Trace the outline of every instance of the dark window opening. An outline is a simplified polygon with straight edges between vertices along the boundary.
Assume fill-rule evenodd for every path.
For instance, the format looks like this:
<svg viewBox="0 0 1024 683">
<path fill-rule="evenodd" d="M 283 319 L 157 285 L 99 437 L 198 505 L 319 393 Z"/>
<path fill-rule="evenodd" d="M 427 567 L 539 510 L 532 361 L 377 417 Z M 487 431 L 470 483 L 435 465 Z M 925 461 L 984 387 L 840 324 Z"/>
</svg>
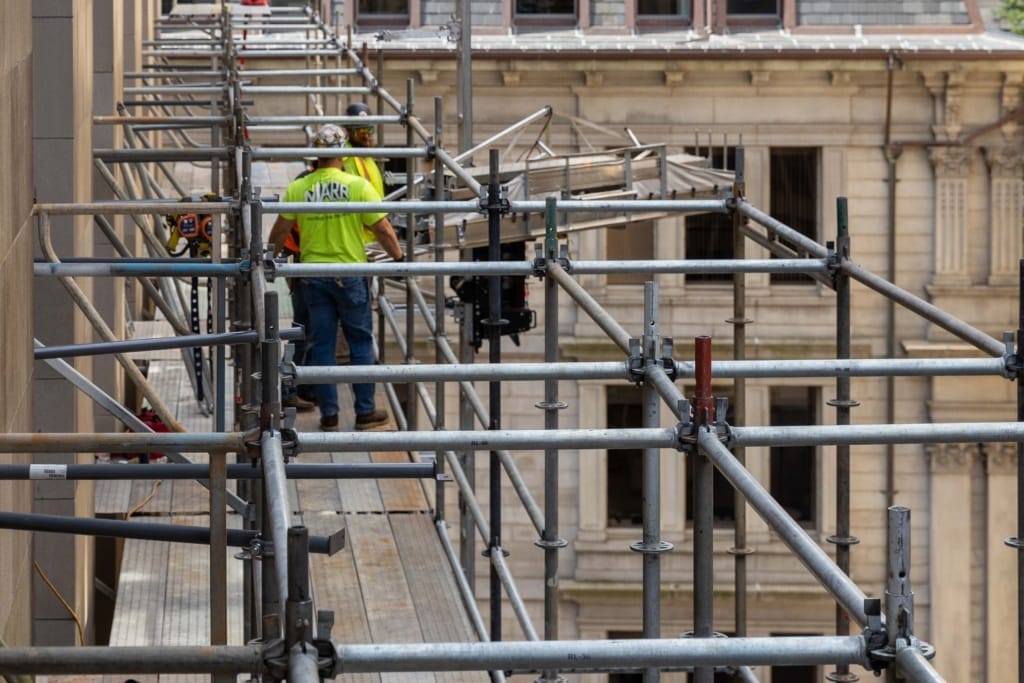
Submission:
<svg viewBox="0 0 1024 683">
<path fill-rule="evenodd" d="M 816 495 L 815 485 L 817 464 L 815 446 L 780 446 L 770 448 L 770 493 L 794 520 L 805 526 L 813 526 L 815 521 Z M 813 387 L 772 387 L 770 393 L 770 425 L 775 426 L 803 426 L 817 424 L 817 389 Z"/>
<path fill-rule="evenodd" d="M 733 259 L 734 255 L 733 240 L 733 220 L 728 214 L 714 213 L 705 213 L 685 216 L 685 259 L 691 260 Z M 712 167 L 734 169 L 736 161 L 735 148 L 710 147 L 710 142 L 707 147 L 694 147 L 685 149 L 686 153 L 707 157 Z M 687 273 L 685 279 L 687 283 L 702 282 L 728 282 L 732 280 L 732 273 Z"/>
<path fill-rule="evenodd" d="M 770 212 L 772 216 L 791 228 L 812 239 L 817 240 L 817 229 L 819 198 L 819 148 L 772 148 L 770 155 Z M 785 282 L 813 283 L 814 279 L 804 274 L 774 273 L 770 277 L 772 283 Z M 795 251 L 795 245 L 780 237 L 782 244 Z"/>
<path fill-rule="evenodd" d="M 724 476 L 715 468 L 713 479 L 713 516 L 716 526 L 730 526 L 735 519 L 735 490 Z M 694 461 L 697 454 L 687 454 L 686 459 L 686 484 L 687 488 L 686 507 L 686 520 L 692 524 L 694 517 L 694 497 L 692 493 L 692 489 L 694 478 Z M 732 424 L 734 420 L 733 391 L 731 387 L 716 387 L 713 391 L 714 397 L 726 397 L 729 401 L 726 422 Z M 691 386 L 685 389 L 683 394 L 692 400 L 695 389 Z"/>
<path fill-rule="evenodd" d="M 513 21 L 519 30 L 534 28 L 538 30 L 554 27 L 575 27 L 577 23 L 577 9 L 575 0 L 516 0 L 514 7 L 514 14 Z"/>
<path fill-rule="evenodd" d="M 409 0 L 357 0 L 356 7 L 356 22 L 360 27 L 373 26 L 387 27 L 392 26 L 409 26 Z"/>
<path fill-rule="evenodd" d="M 763 15 L 779 16 L 779 0 L 727 0 L 727 13 L 730 15 L 741 15 L 745 16 L 754 15 Z"/>
<path fill-rule="evenodd" d="M 609 260 L 622 261 L 645 260 L 654 260 L 654 225 L 652 221 L 645 221 L 636 223 L 630 223 L 620 227 L 610 227 L 606 229 L 606 253 Z M 653 281 L 655 276 L 651 273 L 609 273 L 606 277 L 607 284 L 621 285 L 626 284 L 642 284 L 648 281 Z"/>
<path fill-rule="evenodd" d="M 655 29 L 662 30 L 668 27 L 677 27 L 690 25 L 692 17 L 690 0 L 637 0 L 636 11 L 636 23 L 639 28 Z"/>
<path fill-rule="evenodd" d="M 629 449 L 608 449 L 607 454 L 607 526 L 612 527 L 642 525 L 643 448 Z M 606 391 L 606 424 L 609 429 L 634 428 L 643 427 L 642 388 L 631 386 L 607 386 Z"/>
</svg>

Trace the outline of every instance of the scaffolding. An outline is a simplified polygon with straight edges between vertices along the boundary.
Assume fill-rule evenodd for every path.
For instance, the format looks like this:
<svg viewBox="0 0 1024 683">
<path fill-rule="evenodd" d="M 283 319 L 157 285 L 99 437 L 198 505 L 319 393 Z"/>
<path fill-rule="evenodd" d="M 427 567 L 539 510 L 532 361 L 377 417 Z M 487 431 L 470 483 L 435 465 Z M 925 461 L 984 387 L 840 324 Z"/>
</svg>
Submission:
<svg viewBox="0 0 1024 683">
<path fill-rule="evenodd" d="M 35 275 L 59 278 L 104 341 L 52 348 L 36 341 L 36 354 L 134 432 L 0 435 L 0 452 L 167 453 L 174 464 L 0 466 L 0 478 L 191 478 L 209 487 L 209 529 L 0 512 L 0 527 L 199 543 L 209 546 L 211 642 L 201 647 L 0 648 L 1 674 L 204 673 L 223 681 L 242 673 L 271 680 L 313 681 L 356 672 L 487 671 L 493 681 L 528 672 L 547 682 L 578 671 L 641 671 L 648 682 L 669 670 L 691 670 L 697 683 L 709 683 L 717 671 L 757 681 L 750 667 L 781 664 L 834 665 L 833 680 L 849 680 L 852 665 L 914 682 L 944 680 L 929 662 L 935 649 L 915 636 L 908 508 L 888 508 L 888 582 L 865 592 L 850 579 L 850 445 L 883 443 L 1024 442 L 1024 422 L 850 425 L 851 377 L 990 376 L 1020 381 L 1022 332 L 996 340 L 851 261 L 845 200 L 837 200 L 836 239 L 822 246 L 745 201 L 742 147 L 732 172 L 701 175 L 657 146 L 634 145 L 598 155 L 620 179 L 588 185 L 574 173 L 593 168 L 595 155 L 533 157 L 522 165 L 503 164 L 494 138 L 470 152 L 489 151 L 487 172 L 467 169 L 441 145 L 441 102 L 435 102 L 433 131 L 415 114 L 411 87 L 404 103 L 384 89 L 356 51 L 309 10 L 232 6 L 230 11 L 176 13 L 160 19 L 145 71 L 126 75 L 140 82 L 117 115 L 95 117 L 98 124 L 123 126 L 126 148 L 95 151 L 95 164 L 119 199 L 107 202 L 35 205 L 45 262 L 35 263 Z M 434 524 L 480 642 L 467 643 L 334 643 L 328 617 L 315 612 L 309 589 L 309 553 L 337 553 L 345 535 L 315 536 L 290 522 L 287 482 L 303 478 L 402 477 L 435 482 Z M 744 277 L 750 273 L 800 273 L 814 276 L 836 291 L 836 359 L 747 361 L 744 325 L 734 326 L 734 359 L 713 361 L 710 337 L 696 337 L 694 359 L 673 358 L 673 340 L 659 335 L 660 292 L 652 281 L 643 288 L 643 334 L 623 328 L 573 276 L 592 273 L 727 273 L 734 279 L 734 320 L 745 320 Z M 643 539 L 631 547 L 643 556 L 643 640 L 558 640 L 559 480 L 561 451 L 582 448 L 643 450 Z M 736 637 L 716 637 L 713 608 L 712 475 L 717 468 L 836 601 L 836 636 L 746 637 L 746 522 L 739 504 L 735 524 Z M 380 204 L 288 203 L 262 196 L 253 176 L 253 162 L 302 159 L 303 126 L 344 122 L 343 101 L 352 96 L 376 98 L 383 113 L 360 121 L 405 128 L 408 144 L 342 153 L 409 160 L 405 185 Z M 301 366 L 281 361 L 281 345 L 299 333 L 280 328 L 277 277 L 375 277 L 380 326 L 380 363 L 372 366 Z M 275 260 L 263 241 L 264 215 L 366 211 L 372 209 L 405 217 L 405 262 L 377 257 L 365 264 L 296 264 Z M 659 216 L 715 211 L 733 218 L 735 260 L 582 261 L 571 258 L 563 238 L 568 232 Z M 837 447 L 835 560 L 828 555 L 744 467 L 744 447 L 800 444 Z M 694 612 L 690 637 L 664 638 L 660 631 L 661 557 L 673 547 L 660 534 L 659 457 L 666 450 L 694 457 Z M 922 359 L 850 358 L 850 280 L 859 282 L 976 347 L 986 358 Z M 730 425 L 712 380 L 734 379 L 734 401 L 744 404 L 744 380 L 759 377 L 835 377 L 835 426 L 780 427 Z M 400 431 L 333 434 L 299 431 L 280 401 L 280 384 L 384 383 Z M 171 323 L 175 337 L 155 340 L 118 340 L 75 283 L 75 277 L 133 277 Z M 561 428 L 560 380 L 612 379 L 643 386 L 643 427 L 625 429 Z M 507 477 L 537 533 L 545 570 L 543 625 L 534 626 L 501 547 L 502 476 Z M 180 349 L 215 428 L 209 433 L 185 432 L 126 353 L 146 349 Z M 166 259 L 164 216 L 183 211 L 181 200 L 164 196 L 156 172 L 186 199 L 168 164 L 189 161 L 210 163 L 211 197 L 190 199 L 188 212 L 213 217 L 209 256 Z M 502 362 L 502 277 L 540 277 L 544 288 L 544 362 Z M 451 276 L 485 278 L 489 284 L 488 359 L 479 363 L 447 340 L 445 279 Z M 157 434 L 63 359 L 111 353 L 172 432 Z M 595 322 L 622 354 L 622 361 L 575 363 L 559 359 L 558 302 L 565 296 Z M 121 257 L 89 260 L 58 255 L 50 245 L 51 216 L 90 215 Z M 502 425 L 501 382 L 543 382 L 544 429 L 511 429 Z M 246 548 L 247 573 L 260 578 L 245 585 L 245 646 L 227 645 L 226 548 Z M 305 452 L 394 451 L 436 455 L 401 464 L 325 465 L 293 462 Z M 200 277 L 209 278 L 212 332 L 199 335 L 189 323 L 185 302 Z M 511 456 L 522 449 L 544 452 L 544 500 L 535 500 Z M 249 115 L 253 97 L 304 95 L 306 115 Z M 491 614 L 480 615 L 473 592 L 475 539 L 486 545 Z M 111 227 L 111 216 L 127 216 L 139 230 L 148 256 L 136 258 Z M 458 430 L 445 425 L 444 387 L 458 382 L 464 406 Z M 480 502 L 472 482 L 473 460 L 488 453 L 489 509 Z M 501 242 L 540 239 L 532 260 L 502 261 Z M 512 609 L 526 640 L 503 641 L 500 627 L 505 606 Z M 445 520 L 445 497 L 449 479 L 463 502 L 461 519 Z M 433 364 L 417 360 L 413 340 L 427 334 L 436 348 Z M 775 259 L 744 259 L 746 238 L 770 249 Z M 668 167 L 701 176 L 684 194 Z M 295 86 L 254 85 L 257 76 L 295 78 Z M 228 507 L 243 516 L 245 529 L 227 529 Z M 185 452 L 208 452 L 210 465 L 189 464 Z M 466 249 L 487 246 L 487 260 L 466 261 Z M 449 542 L 450 523 L 461 529 L 459 549 Z M 404 322 L 388 292 L 404 297 Z M 430 241 L 419 242 L 415 225 L 428 225 Z M 661 410 L 670 411 L 677 424 L 662 428 Z M 694 396 L 683 396 L 680 380 L 696 384 Z M 384 349 L 397 349 L 402 360 L 386 363 Z M 409 387 L 404 410 L 394 385 Z M 472 383 L 488 381 L 487 403 Z M 514 177 L 525 187 L 518 196 L 508 188 Z M 1022 518 L 1012 548 L 1024 544 Z M 276 60 L 273 69 L 252 68 L 262 60 Z M 282 59 L 303 64 L 294 70 L 279 67 Z M 262 137 L 292 146 L 256 145 Z M 1024 396 L 1018 388 L 1018 416 L 1024 415 Z M 847 617 L 862 630 L 850 636 Z M 122 165 L 122 182 L 108 164 Z M 187 295 L 180 279 L 194 278 Z M 423 417 L 430 430 L 412 429 Z M 473 319 L 463 308 L 461 328 Z"/>
</svg>

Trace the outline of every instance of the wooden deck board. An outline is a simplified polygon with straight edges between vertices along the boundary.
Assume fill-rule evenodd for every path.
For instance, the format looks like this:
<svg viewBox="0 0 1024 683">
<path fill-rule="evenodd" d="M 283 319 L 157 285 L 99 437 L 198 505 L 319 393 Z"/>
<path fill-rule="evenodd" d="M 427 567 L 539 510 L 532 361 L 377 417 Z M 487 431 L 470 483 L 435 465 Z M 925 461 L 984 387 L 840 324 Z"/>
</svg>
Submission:
<svg viewBox="0 0 1024 683">
<path fill-rule="evenodd" d="M 337 483 L 342 509 L 347 513 L 375 512 L 380 513 L 385 510 L 377 480 L 355 479 L 338 479 Z M 338 463 L 369 463 L 370 459 L 367 453 L 334 453 L 331 461 Z"/>
<path fill-rule="evenodd" d="M 384 508 L 390 512 L 403 512 L 424 511 L 429 509 L 420 481 L 413 479 L 387 479 L 378 481 Z M 376 463 L 410 463 L 409 453 L 401 452 L 376 452 L 371 455 L 371 460 Z"/>
<path fill-rule="evenodd" d="M 312 535 L 326 536 L 346 528 L 346 548 L 334 556 L 310 555 L 310 578 L 316 609 L 330 609 L 336 614 L 332 638 L 335 643 L 410 642 L 442 642 L 475 640 L 429 514 L 429 504 L 419 480 L 300 480 L 287 482 L 294 523 L 303 523 Z M 126 540 L 111 645 L 202 645 L 209 641 L 209 557 L 207 547 L 150 541 Z M 134 520 L 208 526 L 209 491 L 195 481 L 162 481 L 149 501 L 135 512 Z M 189 369 L 176 351 L 149 355 L 151 381 L 185 427 L 196 432 L 211 430 L 210 417 L 202 414 L 188 378 Z M 154 481 L 107 483 L 97 487 L 97 510 L 109 516 L 123 516 L 153 492 Z M 344 683 L 457 683 L 488 680 L 486 674 L 476 672 L 426 673 L 343 674 L 336 679 Z M 240 644 L 242 635 L 242 563 L 234 559 L 235 549 L 229 549 L 229 641 Z M 408 453 L 303 453 L 295 462 L 316 463 L 410 462 Z M 132 676 L 141 683 L 206 683 L 210 676 Z M 343 385 L 338 386 L 343 429 L 353 429 L 351 390 Z M 320 413 L 315 410 L 296 414 L 295 429 L 316 432 Z M 194 462 L 207 463 L 207 454 L 185 454 Z M 154 325 L 150 336 L 169 336 Z M 123 683 L 124 676 L 108 677 L 109 683 Z M 232 513 L 228 523 L 237 527 L 240 518 Z"/>
<path fill-rule="evenodd" d="M 458 590 L 447 563 L 438 567 L 437 558 L 439 543 L 431 514 L 395 514 L 390 516 L 391 526 L 400 555 L 406 578 L 415 606 L 424 642 L 475 642 L 470 622 L 460 602 Z M 487 675 L 480 672 L 435 672 L 437 683 L 465 683 L 487 679 Z"/>
</svg>

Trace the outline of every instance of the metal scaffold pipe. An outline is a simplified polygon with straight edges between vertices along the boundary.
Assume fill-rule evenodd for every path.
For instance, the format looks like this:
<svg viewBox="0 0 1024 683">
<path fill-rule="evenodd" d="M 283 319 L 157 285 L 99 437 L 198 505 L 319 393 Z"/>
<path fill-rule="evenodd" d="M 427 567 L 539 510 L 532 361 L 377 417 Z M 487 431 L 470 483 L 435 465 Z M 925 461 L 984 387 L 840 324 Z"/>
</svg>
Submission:
<svg viewBox="0 0 1024 683">
<path fill-rule="evenodd" d="M 204 464 L 149 464 L 143 468 L 133 464 L 105 463 L 100 464 L 38 464 L 14 465 L 0 464 L 0 480 L 201 480 L 209 477 L 210 467 Z M 285 465 L 285 473 L 288 479 L 377 479 L 434 478 L 436 467 L 429 463 L 290 463 Z M 262 478 L 262 472 L 246 464 L 227 464 L 225 470 L 226 479 L 246 479 L 253 480 Z"/>
<path fill-rule="evenodd" d="M 256 331 L 246 331 L 212 334 L 188 335 L 164 338 L 142 339 L 72 345 L 37 347 L 33 356 L 37 360 L 57 358 L 170 349 L 189 348 L 199 346 L 217 346 L 253 343 L 259 339 Z M 299 339 L 303 337 L 303 330 L 296 328 L 291 328 L 282 332 L 282 340 Z"/>
<path fill-rule="evenodd" d="M 105 201 L 85 203 L 42 203 L 34 205 L 33 210 L 34 214 L 65 215 L 95 215 L 99 214 L 120 215 L 161 214 L 179 214 L 185 206 L 182 202 L 167 200 L 125 200 L 123 201 Z M 209 214 L 226 214 L 233 210 L 233 203 L 221 201 L 219 202 L 191 202 L 186 205 L 190 212 Z"/>
<path fill-rule="evenodd" d="M 298 433 L 296 446 L 298 452 L 343 452 L 388 450 L 401 451 L 418 450 L 422 451 L 457 450 L 462 449 L 475 451 L 496 449 L 513 450 L 545 449 L 544 447 L 594 449 L 654 447 L 676 449 L 680 444 L 674 429 L 656 428 L 634 428 L 630 429 L 568 429 L 553 433 L 547 430 L 499 430 L 398 433 L 377 432 L 337 433 Z"/>
<path fill-rule="evenodd" d="M 241 451 L 245 449 L 245 434 L 240 432 L 208 433 L 173 432 L 168 433 L 6 433 L 0 434 L 0 453 L 55 453 L 68 452 L 151 453 L 169 450 L 188 452 L 206 452 L 220 450 Z"/>
<path fill-rule="evenodd" d="M 572 270 L 574 274 L 644 273 L 691 273 L 695 274 L 714 273 L 823 273 L 828 272 L 828 265 L 825 260 L 807 259 L 693 260 L 641 260 L 619 261 L 572 261 Z"/>
<path fill-rule="evenodd" d="M 259 675 L 263 672 L 263 652 L 261 643 L 242 646 L 144 646 L 16 647 L 0 648 L 0 670 L 6 674 L 36 675 L 138 673 L 168 674 L 239 673 Z"/>
<path fill-rule="evenodd" d="M 760 665 L 824 665 L 838 662 L 867 666 L 864 640 L 860 637 L 806 637 L 637 639 L 608 641 L 590 640 L 560 641 L 513 641 L 482 643 L 464 643 L 336 645 L 337 664 L 334 673 L 442 671 L 458 671 L 498 669 L 517 672 L 529 672 L 549 668 L 564 672 L 620 670 L 637 670 L 647 667 L 667 669 L 697 666 Z"/>
<path fill-rule="evenodd" d="M 177 276 L 236 277 L 249 268 L 247 264 L 237 263 L 125 263 L 36 263 L 33 267 L 33 274 L 37 276 L 129 276 L 133 277 L 156 276 Z"/>
<path fill-rule="evenodd" d="M 738 446 L 777 446 L 847 444 L 851 445 L 884 444 L 890 443 L 901 444 L 1003 442 L 1019 442 L 1024 440 L 1024 422 L 976 422 L 972 423 L 944 423 L 853 425 L 823 425 L 784 427 L 736 427 L 731 429 L 731 442 Z"/>
</svg>

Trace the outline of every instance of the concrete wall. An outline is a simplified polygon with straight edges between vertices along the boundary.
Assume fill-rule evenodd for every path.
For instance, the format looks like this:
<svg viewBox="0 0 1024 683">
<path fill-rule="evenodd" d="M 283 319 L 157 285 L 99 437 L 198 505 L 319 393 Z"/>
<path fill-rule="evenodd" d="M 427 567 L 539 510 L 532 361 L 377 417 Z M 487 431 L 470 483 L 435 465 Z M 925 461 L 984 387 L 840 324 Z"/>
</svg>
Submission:
<svg viewBox="0 0 1024 683">
<path fill-rule="evenodd" d="M 32 351 L 31 327 L 26 322 L 32 319 L 33 301 L 31 268 L 33 225 L 31 214 L 33 193 L 32 120 L 27 111 L 32 98 L 32 17 L 29 3 L 14 2 L 0 4 L 0 137 L 0 300 L 0 320 L 5 321 L 0 330 L 0 376 L 3 380 L 0 396 L 0 430 L 7 432 L 30 432 L 33 426 L 31 389 Z M 30 533 L 0 530 L 0 638 L 9 645 L 28 645 L 31 641 L 32 538 Z M 0 481 L 0 510 L 29 512 L 32 507 L 32 485 L 28 482 Z M 30 456 L 0 454 L 0 464 L 28 464 Z"/>
</svg>

